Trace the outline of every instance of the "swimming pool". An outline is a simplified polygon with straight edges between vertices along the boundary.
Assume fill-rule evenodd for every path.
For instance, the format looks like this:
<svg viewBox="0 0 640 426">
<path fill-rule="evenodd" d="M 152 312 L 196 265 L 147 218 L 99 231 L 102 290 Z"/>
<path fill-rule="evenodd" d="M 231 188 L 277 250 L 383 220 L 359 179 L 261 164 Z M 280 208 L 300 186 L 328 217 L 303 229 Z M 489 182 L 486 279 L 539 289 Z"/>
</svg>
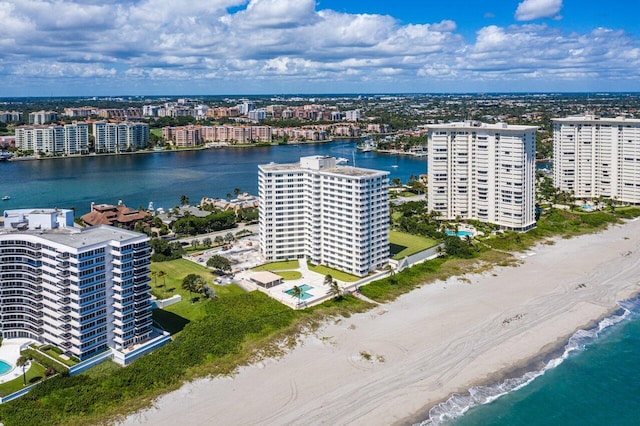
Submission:
<svg viewBox="0 0 640 426">
<path fill-rule="evenodd" d="M 0 375 L 2 375 L 10 371 L 11 371 L 12 367 L 11 365 L 4 361 L 0 360 Z"/>
<path fill-rule="evenodd" d="M 314 296 L 309 293 L 307 293 L 307 290 L 309 290 L 313 289 L 313 287 L 305 284 L 302 285 L 298 287 L 302 290 L 302 292 L 299 299 L 302 300 L 306 300 Z M 294 289 L 292 288 L 283 292 L 287 294 L 292 296 L 294 291 Z"/>
<path fill-rule="evenodd" d="M 452 236 L 456 235 L 459 237 L 464 237 L 468 236 L 473 237 L 473 233 L 474 232 L 461 230 L 457 232 L 457 235 L 454 231 L 448 230 L 447 230 L 444 232 L 448 235 Z"/>
</svg>

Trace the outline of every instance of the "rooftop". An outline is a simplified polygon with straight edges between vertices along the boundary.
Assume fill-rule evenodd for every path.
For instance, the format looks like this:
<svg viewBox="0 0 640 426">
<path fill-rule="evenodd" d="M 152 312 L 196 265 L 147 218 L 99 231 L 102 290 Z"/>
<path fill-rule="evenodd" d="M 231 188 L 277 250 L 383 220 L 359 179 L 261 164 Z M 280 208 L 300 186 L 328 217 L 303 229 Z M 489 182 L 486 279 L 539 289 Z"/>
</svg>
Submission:
<svg viewBox="0 0 640 426">
<path fill-rule="evenodd" d="M 623 116 L 613 117 L 602 117 L 591 114 L 582 115 L 570 116 L 562 118 L 552 118 L 552 121 L 571 122 L 591 122 L 595 121 L 602 122 L 617 123 L 624 122 L 632 124 L 640 124 L 640 119 L 628 118 Z"/>
<path fill-rule="evenodd" d="M 47 240 L 75 248 L 80 248 L 109 241 L 128 241 L 147 237 L 143 234 L 114 227 L 105 225 L 101 225 L 82 229 L 76 228 L 61 228 L 49 230 L 6 230 L 0 229 L 0 236 L 10 234 L 34 235 Z"/>
<path fill-rule="evenodd" d="M 347 176 L 357 177 L 378 175 L 379 174 L 389 174 L 388 172 L 384 171 L 346 166 L 336 165 L 333 161 L 333 165 L 328 167 L 318 169 L 302 166 L 300 161 L 295 163 L 286 163 L 282 164 L 276 163 L 272 163 L 258 166 L 264 171 L 277 171 L 300 170 L 316 170 L 323 173 L 329 173 Z M 324 159 L 326 157 L 316 156 L 318 160 Z M 307 158 L 315 158 L 313 157 L 304 157 L 300 160 Z"/>
<path fill-rule="evenodd" d="M 455 128 L 472 129 L 485 129 L 489 130 L 512 131 L 521 131 L 538 129 L 538 126 L 517 125 L 513 125 L 505 123 L 486 123 L 478 121 L 470 120 L 469 121 L 459 122 L 454 122 L 439 124 L 432 124 L 425 126 L 429 129 L 451 129 Z"/>
</svg>

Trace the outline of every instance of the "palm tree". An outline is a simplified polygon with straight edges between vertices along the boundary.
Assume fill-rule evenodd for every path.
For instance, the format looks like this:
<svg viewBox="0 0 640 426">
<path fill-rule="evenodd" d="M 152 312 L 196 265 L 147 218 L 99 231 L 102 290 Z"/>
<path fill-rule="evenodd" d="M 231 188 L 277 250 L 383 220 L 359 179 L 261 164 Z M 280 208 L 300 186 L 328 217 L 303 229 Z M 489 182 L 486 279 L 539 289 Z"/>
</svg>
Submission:
<svg viewBox="0 0 640 426">
<path fill-rule="evenodd" d="M 187 205 L 189 202 L 189 198 L 188 196 L 183 194 L 180 198 L 181 205 Z"/>
<path fill-rule="evenodd" d="M 23 373 L 23 378 L 24 386 L 26 386 L 26 367 L 28 366 L 29 362 L 30 359 L 28 357 L 24 356 L 21 355 L 17 360 L 16 362 L 16 366 L 21 367 L 22 367 Z"/>
<path fill-rule="evenodd" d="M 150 275 L 154 280 L 154 286 L 157 286 L 157 282 L 158 272 L 156 271 L 152 271 L 151 270 Z"/>
<path fill-rule="evenodd" d="M 327 274 L 324 279 L 324 284 L 325 286 L 329 286 L 333 284 L 334 280 L 332 276 L 333 275 Z"/>
<path fill-rule="evenodd" d="M 193 303 L 193 293 L 198 292 L 201 287 L 200 281 L 203 280 L 201 276 L 194 274 L 189 274 L 182 280 L 182 288 L 190 293 L 191 303 Z"/>
<path fill-rule="evenodd" d="M 163 294 L 165 293 L 166 283 L 166 278 L 165 278 L 167 274 L 163 270 L 159 270 L 156 272 L 156 276 L 161 278 L 163 279 L 163 283 L 162 287 L 163 289 Z"/>
<path fill-rule="evenodd" d="M 242 190 L 238 187 L 235 187 L 233 193 L 234 191 L 234 194 L 236 198 L 240 195 L 241 191 Z"/>
<path fill-rule="evenodd" d="M 294 285 L 291 292 L 291 296 L 298 299 L 298 305 L 300 304 L 303 291 L 300 286 Z"/>
<path fill-rule="evenodd" d="M 341 287 L 339 285 L 337 281 L 333 280 L 329 285 L 329 290 L 328 288 L 327 294 L 332 296 L 336 301 L 341 300 L 343 295 L 343 291 Z"/>
</svg>

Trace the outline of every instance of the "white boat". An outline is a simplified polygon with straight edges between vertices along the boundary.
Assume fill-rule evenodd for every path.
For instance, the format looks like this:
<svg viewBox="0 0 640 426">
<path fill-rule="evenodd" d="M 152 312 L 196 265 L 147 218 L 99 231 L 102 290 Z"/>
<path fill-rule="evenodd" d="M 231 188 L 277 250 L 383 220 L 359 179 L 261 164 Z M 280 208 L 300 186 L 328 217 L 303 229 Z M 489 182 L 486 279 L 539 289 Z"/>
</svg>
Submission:
<svg viewBox="0 0 640 426">
<path fill-rule="evenodd" d="M 399 165 L 395 164 L 390 167 L 394 168 L 398 168 L 398 166 Z"/>
<path fill-rule="evenodd" d="M 348 159 L 343 157 L 338 157 L 340 158 L 336 158 L 336 164 L 340 165 L 344 164 L 348 164 L 349 162 L 349 160 Z"/>
<path fill-rule="evenodd" d="M 10 197 L 7 195 L 6 195 L 2 197 L 2 200 L 5 201 L 10 200 Z"/>
<path fill-rule="evenodd" d="M 13 154 L 9 152 L 1 151 L 0 152 L 0 161 L 4 161 L 9 160 L 12 156 Z"/>
</svg>

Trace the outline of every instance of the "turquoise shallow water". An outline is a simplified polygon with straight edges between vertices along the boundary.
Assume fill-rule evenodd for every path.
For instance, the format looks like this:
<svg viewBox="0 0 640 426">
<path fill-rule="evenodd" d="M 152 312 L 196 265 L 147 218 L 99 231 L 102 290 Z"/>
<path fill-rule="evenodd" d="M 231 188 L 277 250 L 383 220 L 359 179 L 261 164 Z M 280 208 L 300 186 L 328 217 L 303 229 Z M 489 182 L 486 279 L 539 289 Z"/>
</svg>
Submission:
<svg viewBox="0 0 640 426">
<path fill-rule="evenodd" d="M 0 375 L 2 375 L 10 371 L 11 369 L 11 365 L 1 360 L 0 361 Z"/>
<path fill-rule="evenodd" d="M 569 341 L 562 356 L 549 361 L 541 369 L 535 368 L 522 377 L 489 387 L 473 389 L 470 395 L 460 395 L 433 409 L 430 420 L 421 423 L 425 425 L 475 426 L 480 425 L 511 426 L 516 425 L 640 425 L 640 297 L 620 303 L 623 309 L 600 323 L 595 329 L 578 331 Z M 501 393 L 505 394 L 491 402 L 473 407 L 463 415 L 452 420 L 451 418 L 473 405 L 492 399 Z"/>
</svg>

